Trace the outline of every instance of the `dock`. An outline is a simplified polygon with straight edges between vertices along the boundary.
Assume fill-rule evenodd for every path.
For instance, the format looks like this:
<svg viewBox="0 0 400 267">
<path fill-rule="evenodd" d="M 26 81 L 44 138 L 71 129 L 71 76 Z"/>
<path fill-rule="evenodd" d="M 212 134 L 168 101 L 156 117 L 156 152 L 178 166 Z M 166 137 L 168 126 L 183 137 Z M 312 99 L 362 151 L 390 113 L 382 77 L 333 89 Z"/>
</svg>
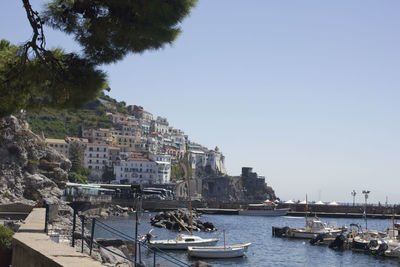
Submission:
<svg viewBox="0 0 400 267">
<path fill-rule="evenodd" d="M 238 215 L 239 213 L 239 209 L 226 209 L 208 208 L 197 208 L 196 210 L 202 213 L 207 214 L 215 214 L 232 215 Z"/>
<path fill-rule="evenodd" d="M 319 217 L 336 218 L 363 218 L 363 213 L 351 213 L 331 212 L 318 212 L 314 213 L 314 212 L 310 213 L 309 211 L 308 216 L 312 216 L 311 217 L 315 215 Z M 366 214 L 367 219 L 368 218 L 383 219 L 392 219 L 393 215 L 391 214 Z M 301 217 L 305 217 L 306 213 L 305 212 L 293 211 L 289 211 L 287 215 L 288 216 Z M 400 219 L 400 215 L 394 215 L 394 219 Z"/>
</svg>

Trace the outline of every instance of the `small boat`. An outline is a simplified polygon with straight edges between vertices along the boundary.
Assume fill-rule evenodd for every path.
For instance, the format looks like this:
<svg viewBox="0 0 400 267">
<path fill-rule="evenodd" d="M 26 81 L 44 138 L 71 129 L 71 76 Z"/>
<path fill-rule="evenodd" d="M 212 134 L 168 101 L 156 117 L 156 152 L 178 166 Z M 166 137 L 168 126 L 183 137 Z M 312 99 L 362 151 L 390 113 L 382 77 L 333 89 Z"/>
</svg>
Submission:
<svg viewBox="0 0 400 267">
<path fill-rule="evenodd" d="M 271 203 L 251 204 L 248 205 L 245 209 L 241 210 L 239 210 L 239 215 L 250 216 L 283 216 L 287 215 L 289 209 L 283 208 L 285 209 L 276 209 L 276 204 L 271 202 Z"/>
<path fill-rule="evenodd" d="M 244 256 L 245 252 L 245 248 L 243 247 L 233 247 L 232 246 L 228 247 L 188 247 L 188 252 L 191 257 L 204 258 L 233 258 L 240 257 Z"/>
<path fill-rule="evenodd" d="M 202 249 L 209 248 L 218 248 L 216 249 L 225 248 L 236 248 L 240 247 L 244 248 L 245 253 L 248 249 L 248 247 L 252 244 L 250 243 L 244 243 L 242 244 L 231 245 L 225 246 L 215 246 L 209 247 L 211 246 L 206 246 L 200 247 L 202 246 L 191 247 L 194 248 Z"/>
<path fill-rule="evenodd" d="M 216 238 L 209 238 L 205 239 L 198 236 L 192 235 L 190 235 L 178 234 L 175 239 L 161 240 L 149 240 L 149 246 L 154 247 L 161 249 L 185 250 L 190 246 L 211 246 L 215 245 L 218 241 L 220 239 Z"/>
<path fill-rule="evenodd" d="M 309 239 L 316 238 L 319 234 L 323 234 L 327 236 L 334 237 L 335 237 L 341 234 L 347 230 L 345 227 L 337 228 L 338 227 L 327 226 L 326 223 L 321 222 L 318 218 L 313 218 L 315 219 L 311 219 L 307 220 L 306 227 L 304 228 L 299 228 L 289 229 L 287 236 L 288 237 L 298 238 Z"/>
<path fill-rule="evenodd" d="M 300 238 L 305 239 L 313 239 L 318 237 L 322 235 L 326 238 L 334 238 L 343 233 L 348 229 L 345 227 L 339 227 L 341 228 L 331 226 L 327 226 L 326 223 L 321 222 L 317 217 L 313 219 L 306 219 L 306 228 L 293 228 L 285 227 L 281 228 L 277 227 L 272 227 L 273 236 L 280 237 Z"/>
<path fill-rule="evenodd" d="M 352 249 L 356 251 L 365 251 L 376 250 L 378 246 L 386 242 L 383 240 L 386 236 L 386 233 L 381 232 L 374 230 L 362 230 L 360 233 L 352 238 Z"/>
<path fill-rule="evenodd" d="M 247 243 L 227 246 L 225 242 L 225 229 L 224 232 L 224 244 L 223 246 L 219 246 L 201 247 L 200 246 L 194 247 L 188 247 L 188 252 L 189 256 L 193 257 L 202 258 L 233 258 L 240 257 L 244 256 L 244 255 L 251 243 Z"/>
<path fill-rule="evenodd" d="M 399 258 L 400 256 L 400 243 L 396 240 L 391 240 L 387 242 L 388 247 L 384 254 L 387 257 L 392 257 Z"/>
</svg>

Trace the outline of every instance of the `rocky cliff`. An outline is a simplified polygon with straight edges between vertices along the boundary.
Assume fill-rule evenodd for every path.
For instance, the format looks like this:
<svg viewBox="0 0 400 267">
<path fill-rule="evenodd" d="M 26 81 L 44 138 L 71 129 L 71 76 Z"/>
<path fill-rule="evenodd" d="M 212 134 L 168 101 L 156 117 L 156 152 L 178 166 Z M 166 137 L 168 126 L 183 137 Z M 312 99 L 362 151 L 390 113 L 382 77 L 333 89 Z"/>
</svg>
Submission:
<svg viewBox="0 0 400 267">
<path fill-rule="evenodd" d="M 59 203 L 59 198 L 62 194 L 62 190 L 68 180 L 67 173 L 71 166 L 71 162 L 61 154 L 47 146 L 42 138 L 30 131 L 27 123 L 13 116 L 0 118 L 0 204 L 12 203 L 19 202 L 30 205 L 34 205 L 41 195 L 45 196 L 49 204 L 55 203 Z"/>
<path fill-rule="evenodd" d="M 223 176 L 210 176 L 202 178 L 192 179 L 191 178 L 190 183 L 192 200 L 197 200 L 201 195 L 201 199 L 205 201 L 239 202 L 258 202 L 266 200 L 266 199 L 275 200 L 276 196 L 273 189 L 265 184 L 265 180 L 256 178 L 254 179 L 241 177 Z M 188 190 L 186 181 L 183 181 L 175 187 L 176 197 L 179 199 L 188 199 Z"/>
</svg>

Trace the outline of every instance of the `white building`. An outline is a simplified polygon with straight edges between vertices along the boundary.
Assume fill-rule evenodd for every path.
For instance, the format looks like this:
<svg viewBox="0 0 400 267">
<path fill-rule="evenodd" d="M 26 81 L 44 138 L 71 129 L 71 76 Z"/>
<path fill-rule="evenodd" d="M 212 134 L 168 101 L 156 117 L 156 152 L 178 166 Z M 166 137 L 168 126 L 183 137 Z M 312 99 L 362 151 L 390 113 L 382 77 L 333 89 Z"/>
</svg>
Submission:
<svg viewBox="0 0 400 267">
<path fill-rule="evenodd" d="M 166 118 L 160 117 L 158 115 L 157 119 L 152 121 L 151 124 L 151 131 L 156 132 L 162 134 L 168 134 L 169 124 Z"/>
<path fill-rule="evenodd" d="M 114 172 L 116 179 L 119 183 L 126 184 L 154 184 L 159 183 L 156 171 L 157 170 L 156 163 L 147 159 L 141 158 L 143 159 L 137 158 L 128 158 L 127 160 L 123 160 L 119 162 L 114 165 Z"/>
<path fill-rule="evenodd" d="M 119 183 L 138 184 L 161 184 L 170 182 L 171 168 L 171 157 L 168 155 L 151 155 L 150 160 L 146 158 L 128 158 L 127 160 L 123 160 L 119 162 L 114 165 L 114 172 L 116 179 Z"/>
<path fill-rule="evenodd" d="M 205 169 L 208 166 L 213 171 L 217 173 L 224 174 L 226 174 L 226 169 L 224 165 L 224 162 L 225 158 L 219 150 L 217 146 L 214 150 L 209 150 L 205 151 L 201 150 L 189 150 L 188 153 L 188 158 L 191 165 L 192 169 L 201 168 Z"/>
<path fill-rule="evenodd" d="M 171 172 L 171 156 L 169 155 L 150 155 L 150 159 L 154 161 L 156 164 L 157 168 L 158 182 L 164 184 L 164 183 L 168 183 L 170 182 Z"/>
<path fill-rule="evenodd" d="M 94 178 L 100 178 L 104 171 L 105 167 L 105 166 L 109 166 L 109 147 L 107 144 L 89 143 L 88 143 L 85 150 L 84 157 L 84 166 L 90 170 L 91 170 L 91 174 L 90 176 Z"/>
</svg>

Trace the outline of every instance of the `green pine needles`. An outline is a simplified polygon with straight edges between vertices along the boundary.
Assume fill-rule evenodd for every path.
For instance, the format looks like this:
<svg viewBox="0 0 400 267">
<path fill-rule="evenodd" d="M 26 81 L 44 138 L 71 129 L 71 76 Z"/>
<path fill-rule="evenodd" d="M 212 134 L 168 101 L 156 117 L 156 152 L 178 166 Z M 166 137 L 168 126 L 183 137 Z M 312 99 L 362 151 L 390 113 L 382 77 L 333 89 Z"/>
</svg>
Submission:
<svg viewBox="0 0 400 267">
<path fill-rule="evenodd" d="M 197 0 L 51 0 L 41 14 L 33 10 L 29 0 L 21 0 L 29 22 L 32 28 L 32 39 L 21 46 L 15 46 L 2 39 L 0 43 L 0 117 L 4 116 L 23 110 L 39 110 L 45 107 L 58 109 L 73 108 L 78 108 L 96 97 L 107 86 L 105 73 L 98 69 L 99 65 L 113 63 L 122 59 L 129 53 L 141 53 L 150 49 L 158 49 L 173 42 L 181 31 L 179 24 L 190 12 Z M 74 39 L 82 46 L 82 51 L 78 54 L 65 52 L 61 49 L 47 50 L 45 44 L 44 25 L 48 25 L 67 34 L 73 35 Z"/>
</svg>

